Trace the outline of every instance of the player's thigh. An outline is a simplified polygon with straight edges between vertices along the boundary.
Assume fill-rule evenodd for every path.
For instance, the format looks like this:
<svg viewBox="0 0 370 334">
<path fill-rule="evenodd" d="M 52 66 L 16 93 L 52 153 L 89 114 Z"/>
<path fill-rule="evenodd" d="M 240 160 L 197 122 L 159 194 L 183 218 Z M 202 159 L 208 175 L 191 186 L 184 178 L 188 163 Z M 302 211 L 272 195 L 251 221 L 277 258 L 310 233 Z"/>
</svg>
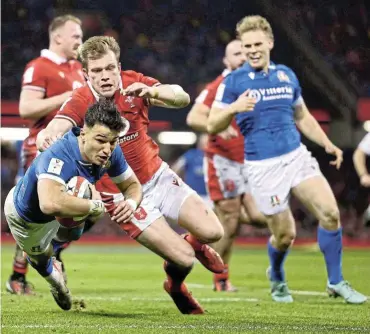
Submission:
<svg viewBox="0 0 370 334">
<path fill-rule="evenodd" d="M 170 227 L 162 216 L 147 227 L 136 239 L 141 244 L 166 260 L 176 263 L 181 266 L 188 267 L 192 265 L 194 260 L 194 251 L 190 244 L 187 242 Z"/>
<path fill-rule="evenodd" d="M 328 220 L 339 221 L 339 211 L 336 200 L 333 193 L 331 188 L 324 176 L 319 175 L 307 179 L 295 186 L 292 190 L 293 195 L 298 198 L 305 207 L 320 221 L 324 221 Z"/>
<path fill-rule="evenodd" d="M 288 208 L 283 211 L 273 215 L 267 217 L 267 223 L 271 233 L 275 236 L 275 238 L 281 241 L 286 241 L 287 244 L 291 242 L 295 238 L 296 234 L 296 230 L 295 221 L 290 208 Z"/>
<path fill-rule="evenodd" d="M 223 228 L 219 220 L 213 210 L 208 207 L 197 194 L 194 193 L 187 197 L 186 197 L 180 208 L 178 220 L 180 226 L 186 229 L 200 239 L 205 242 L 214 242 L 222 238 L 223 234 Z"/>
<path fill-rule="evenodd" d="M 56 220 L 46 223 L 41 224 L 25 222 L 22 218 L 19 217 L 12 202 L 7 199 L 4 211 L 9 227 L 14 238 L 21 249 L 30 255 L 35 255 L 42 254 L 47 251 L 52 239 L 55 237 L 60 225 Z"/>
<path fill-rule="evenodd" d="M 238 197 L 220 200 L 215 203 L 215 211 L 220 221 L 223 226 L 225 235 L 235 235 L 238 229 L 241 212 L 241 196 Z"/>
<path fill-rule="evenodd" d="M 266 219 L 265 215 L 261 213 L 261 212 L 258 208 L 255 200 L 253 196 L 249 193 L 245 193 L 242 197 L 242 202 L 243 206 L 241 212 L 241 216 L 243 216 L 243 209 L 245 210 L 245 214 L 248 215 L 249 221 L 253 222 L 266 226 Z"/>
</svg>

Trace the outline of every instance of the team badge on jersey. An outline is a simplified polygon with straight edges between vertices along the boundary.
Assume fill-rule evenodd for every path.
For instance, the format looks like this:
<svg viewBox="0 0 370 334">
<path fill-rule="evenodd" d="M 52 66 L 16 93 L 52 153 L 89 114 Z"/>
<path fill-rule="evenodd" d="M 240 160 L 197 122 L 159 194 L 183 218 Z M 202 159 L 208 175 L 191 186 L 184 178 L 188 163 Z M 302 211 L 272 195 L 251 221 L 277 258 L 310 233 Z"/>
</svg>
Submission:
<svg viewBox="0 0 370 334">
<path fill-rule="evenodd" d="M 134 213 L 134 217 L 138 220 L 143 220 L 147 217 L 147 213 L 144 208 L 140 206 Z"/>
<path fill-rule="evenodd" d="M 280 205 L 280 200 L 278 196 L 276 195 L 272 196 L 271 197 L 271 205 L 274 207 L 278 205 Z"/>
<path fill-rule="evenodd" d="M 134 102 L 133 104 L 134 98 L 133 96 L 127 96 L 125 100 L 125 103 L 129 103 L 130 104 L 130 108 L 134 108 L 135 106 Z"/>
<path fill-rule="evenodd" d="M 280 82 L 286 82 L 290 83 L 290 80 L 287 74 L 283 71 L 278 71 L 277 74 L 277 76 Z"/>
<path fill-rule="evenodd" d="M 47 172 L 59 175 L 61 174 L 62 166 L 63 168 L 64 162 L 61 160 L 56 158 L 52 158 L 49 164 Z"/>
</svg>

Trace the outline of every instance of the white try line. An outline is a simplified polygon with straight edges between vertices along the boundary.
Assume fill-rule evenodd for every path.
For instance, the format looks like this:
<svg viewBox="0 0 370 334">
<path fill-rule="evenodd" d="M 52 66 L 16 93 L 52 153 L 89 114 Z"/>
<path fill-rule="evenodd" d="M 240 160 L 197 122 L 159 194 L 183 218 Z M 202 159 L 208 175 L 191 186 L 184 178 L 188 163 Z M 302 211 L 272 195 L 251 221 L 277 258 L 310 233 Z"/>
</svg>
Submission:
<svg viewBox="0 0 370 334">
<path fill-rule="evenodd" d="M 112 297 L 90 296 L 75 296 L 74 299 L 86 300 L 86 301 L 90 300 L 105 301 L 117 302 L 126 301 L 147 301 L 168 302 L 172 302 L 171 298 L 161 297 L 128 297 L 130 296 L 124 297 Z M 213 297 L 209 298 L 197 298 L 198 301 L 203 302 L 209 303 L 216 302 L 258 302 L 260 299 L 255 298 L 231 297 Z"/>
<path fill-rule="evenodd" d="M 102 330 L 111 329 L 194 329 L 217 330 L 225 330 L 229 331 L 238 330 L 251 330 L 268 331 L 280 329 L 284 330 L 301 331 L 307 330 L 314 331 L 337 331 L 337 330 L 350 332 L 363 332 L 369 330 L 369 327 L 342 327 L 326 325 L 328 326 L 313 325 L 285 325 L 280 326 L 275 324 L 267 325 L 256 325 L 242 324 L 237 326 L 233 325 L 204 325 L 200 324 L 194 325 L 190 324 L 184 325 L 171 325 L 163 324 L 143 325 L 139 324 L 133 325 L 118 324 L 114 325 L 82 325 L 73 323 L 73 325 L 63 324 L 34 324 L 12 325 L 2 325 L 1 328 L 16 329 L 63 329 L 67 328 L 94 329 Z"/>
</svg>

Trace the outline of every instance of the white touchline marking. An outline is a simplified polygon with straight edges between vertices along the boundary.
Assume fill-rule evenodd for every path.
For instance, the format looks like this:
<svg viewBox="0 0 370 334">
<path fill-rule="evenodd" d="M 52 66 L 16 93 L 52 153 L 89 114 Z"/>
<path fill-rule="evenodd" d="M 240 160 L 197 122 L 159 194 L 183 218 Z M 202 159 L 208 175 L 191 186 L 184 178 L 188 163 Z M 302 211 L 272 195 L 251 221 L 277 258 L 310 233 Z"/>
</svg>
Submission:
<svg viewBox="0 0 370 334">
<path fill-rule="evenodd" d="M 298 290 L 291 290 L 289 291 L 293 294 L 299 295 L 316 296 L 327 296 L 329 295 L 325 292 L 314 291 Z M 189 283 L 186 285 L 190 288 L 197 289 L 211 289 L 214 287 L 211 285 L 206 285 L 193 283 Z M 370 296 L 366 296 L 366 297 L 370 299 Z M 268 291 L 270 290 L 265 290 Z"/>
</svg>

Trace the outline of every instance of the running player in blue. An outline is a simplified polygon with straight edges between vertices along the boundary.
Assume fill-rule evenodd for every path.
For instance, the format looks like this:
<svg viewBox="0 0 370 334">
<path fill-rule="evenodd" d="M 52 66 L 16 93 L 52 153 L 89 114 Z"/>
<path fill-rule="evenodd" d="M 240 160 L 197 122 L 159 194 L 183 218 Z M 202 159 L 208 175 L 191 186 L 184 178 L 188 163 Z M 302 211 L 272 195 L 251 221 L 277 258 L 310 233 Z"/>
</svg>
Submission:
<svg viewBox="0 0 370 334">
<path fill-rule="evenodd" d="M 207 205 L 212 206 L 212 202 L 210 200 L 208 196 L 204 179 L 204 149 L 208 140 L 208 134 L 201 134 L 198 139 L 197 146 L 198 147 L 190 149 L 184 153 L 181 157 L 179 157 L 171 167 L 175 173 L 182 177 L 187 185 L 189 185 L 192 189 L 196 191 L 199 196 L 204 200 Z"/>
<path fill-rule="evenodd" d="M 291 69 L 283 65 L 276 65 L 270 61 L 270 53 L 274 44 L 273 32 L 267 20 L 259 16 L 247 16 L 238 23 L 237 29 L 247 61 L 244 66 L 230 74 L 219 87 L 208 121 L 207 129 L 213 134 L 226 130 L 234 116 L 245 139 L 245 168 L 252 193 L 261 212 L 267 216 L 268 224 L 272 235 L 268 243 L 268 253 L 270 261 L 268 276 L 271 283 L 271 292 L 273 300 L 280 302 L 293 302 L 292 297 L 286 283 L 283 265 L 289 250 L 296 236 L 295 223 L 289 205 L 289 199 L 291 194 L 297 197 L 315 216 L 319 220 L 318 242 L 325 259 L 328 277 L 327 290 L 330 296 L 342 296 L 347 303 L 358 304 L 365 302 L 366 297 L 352 288 L 342 275 L 342 233 L 338 207 L 330 186 L 322 174 L 316 160 L 301 142 L 300 134 L 296 127 L 308 138 L 325 149 L 327 153 L 335 156 L 335 160 L 330 163 L 339 169 L 342 162 L 342 151 L 331 142 L 308 110 L 301 95 L 301 89 L 297 78 Z"/>
<path fill-rule="evenodd" d="M 117 142 L 119 135 L 124 129 L 126 125 L 113 103 L 103 100 L 91 106 L 88 110 L 85 117 L 85 124 L 83 128 L 74 128 L 61 139 L 35 159 L 25 175 L 9 193 L 5 202 L 4 210 L 7 221 L 12 234 L 20 248 L 28 255 L 27 260 L 50 285 L 52 295 L 59 306 L 65 310 L 70 310 L 72 303 L 71 296 L 62 274 L 61 263 L 52 257 L 53 249 L 51 242 L 56 235 L 60 225 L 54 216 L 63 217 L 86 217 L 87 215 L 93 219 L 101 215 L 104 211 L 104 205 L 100 198 L 99 193 L 91 185 L 92 200 L 74 197 L 66 193 L 66 184 L 73 176 L 82 176 L 93 185 L 106 171 L 124 195 L 125 199 L 116 206 L 113 220 L 118 223 L 126 223 L 130 220 L 142 197 L 141 186 L 135 174 L 127 163 Z"/>
</svg>

